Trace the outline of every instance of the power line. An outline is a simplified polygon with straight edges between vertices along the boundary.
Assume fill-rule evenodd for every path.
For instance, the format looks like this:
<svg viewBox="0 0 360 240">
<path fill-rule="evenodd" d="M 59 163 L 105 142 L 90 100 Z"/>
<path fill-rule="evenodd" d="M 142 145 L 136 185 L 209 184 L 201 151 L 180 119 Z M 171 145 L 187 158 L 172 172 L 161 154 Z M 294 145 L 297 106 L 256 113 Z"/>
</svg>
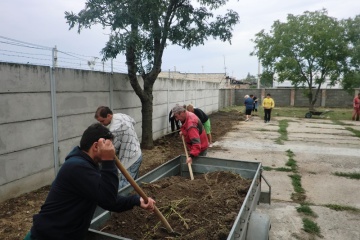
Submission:
<svg viewBox="0 0 360 240">
<path fill-rule="evenodd" d="M 73 68 L 78 69 L 94 70 L 110 72 L 111 71 L 124 73 L 128 73 L 127 72 L 126 62 L 112 60 L 110 65 L 110 60 L 102 61 L 100 56 L 92 56 L 59 50 L 56 47 L 54 48 L 49 47 L 18 40 L 3 36 L 0 36 L 0 47 L 2 43 L 3 44 L 14 46 L 11 48 L 17 48 L 21 47 L 29 49 L 33 49 L 32 51 L 42 50 L 49 51 L 49 54 L 45 54 L 34 52 L 9 49 L 0 48 L 0 62 L 4 62 L 21 63 L 39 65 L 52 66 L 53 62 L 54 52 L 55 52 L 56 63 L 57 67 Z M 42 58 L 39 56 L 44 56 L 49 58 Z M 44 63 L 38 63 L 38 61 L 44 61 Z M 15 60 L 10 58 L 15 58 Z"/>
<path fill-rule="evenodd" d="M 36 44 L 26 42 L 18 40 L 17 40 L 3 36 L 0 36 L 0 38 L 2 38 L 13 42 L 18 43 L 18 45 L 22 44 L 23 46 L 30 45 L 28 46 L 38 47 L 36 48 L 51 50 L 52 48 L 44 46 L 43 46 Z M 10 42 L 6 42 L 4 43 L 8 43 Z"/>
</svg>

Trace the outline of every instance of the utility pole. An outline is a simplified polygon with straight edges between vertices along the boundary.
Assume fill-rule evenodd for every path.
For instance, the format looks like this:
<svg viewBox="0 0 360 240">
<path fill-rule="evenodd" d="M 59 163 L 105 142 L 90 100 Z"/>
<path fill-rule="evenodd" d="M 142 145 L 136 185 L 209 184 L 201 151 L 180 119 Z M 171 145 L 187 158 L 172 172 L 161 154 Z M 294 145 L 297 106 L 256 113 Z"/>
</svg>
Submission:
<svg viewBox="0 0 360 240">
<path fill-rule="evenodd" d="M 225 59 L 225 55 L 223 56 L 224 58 L 224 65 L 225 77 L 227 73 L 226 72 L 226 66 Z"/>
<path fill-rule="evenodd" d="M 52 51 L 53 64 L 53 68 L 57 67 L 57 63 L 58 59 L 57 54 L 57 47 L 56 44 Z"/>
<path fill-rule="evenodd" d="M 260 73 L 261 75 L 260 70 L 260 58 L 258 61 L 258 74 L 257 85 L 257 89 L 260 89 Z"/>
</svg>

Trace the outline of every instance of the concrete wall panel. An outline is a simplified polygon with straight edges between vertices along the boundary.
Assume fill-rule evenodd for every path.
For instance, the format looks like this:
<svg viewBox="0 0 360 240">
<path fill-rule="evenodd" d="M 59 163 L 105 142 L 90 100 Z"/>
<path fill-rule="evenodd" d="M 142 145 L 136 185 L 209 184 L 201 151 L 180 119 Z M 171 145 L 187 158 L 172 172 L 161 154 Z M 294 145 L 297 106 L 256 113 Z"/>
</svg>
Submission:
<svg viewBox="0 0 360 240">
<path fill-rule="evenodd" d="M 0 202 L 7 200 L 7 199 L 16 197 L 26 192 L 30 192 L 34 190 L 36 190 L 42 187 L 49 185 L 53 182 L 54 178 L 54 169 L 50 169 L 45 171 L 41 171 L 33 175 L 11 182 L 9 182 L 5 184 L 0 186 Z"/>
<path fill-rule="evenodd" d="M 154 84 L 153 89 L 154 93 L 156 91 L 160 91 L 167 90 L 172 87 L 169 80 L 167 79 L 159 78 L 161 79 L 157 79 Z"/>
<path fill-rule="evenodd" d="M 66 92 L 101 91 L 109 91 L 109 79 L 110 73 L 99 72 L 93 71 L 87 71 L 72 69 L 59 68 L 55 70 L 56 91 L 61 92 Z"/>
<path fill-rule="evenodd" d="M 42 145 L 52 143 L 53 139 L 52 134 L 52 123 L 51 119 L 43 119 L 41 120 L 35 120 L 23 122 L 4 124 L 0 125 L 0 154 L 4 154 L 25 149 L 36 147 Z"/>
<path fill-rule="evenodd" d="M 0 94 L 0 124 L 4 123 L 21 121 L 46 118 L 51 118 L 51 108 L 50 93 L 42 92 L 37 93 L 20 93 Z"/>
<path fill-rule="evenodd" d="M 351 108 L 353 105 L 353 100 L 354 96 L 345 91 L 340 92 L 335 89 L 326 89 L 325 93 L 326 95 L 325 107 L 331 107 L 335 106 L 340 107 L 347 107 Z M 321 94 L 320 97 L 321 99 Z"/>
<path fill-rule="evenodd" d="M 114 100 L 113 98 L 114 105 L 114 109 L 117 108 L 132 108 L 141 107 L 141 102 L 139 98 L 135 93 L 134 91 L 114 91 Z"/>
<path fill-rule="evenodd" d="M 154 95 L 153 101 L 153 105 L 155 105 L 166 104 L 168 101 L 168 91 L 166 90 L 164 91 L 159 91 L 153 92 L 153 97 Z"/>
<path fill-rule="evenodd" d="M 109 94 L 108 92 L 63 92 L 61 93 L 57 93 L 57 100 L 56 98 L 57 106 L 57 110 L 58 116 L 64 116 L 73 114 L 86 113 L 92 112 L 94 115 L 97 108 L 102 105 L 109 106 L 110 103 Z"/>
<path fill-rule="evenodd" d="M 114 73 L 113 76 L 113 87 L 114 91 L 134 91 L 131 85 L 127 75 L 125 74 L 120 74 Z M 143 87 L 143 83 L 142 78 L 139 82 L 141 87 Z"/>
<path fill-rule="evenodd" d="M 81 136 L 86 128 L 92 124 L 98 122 L 94 118 L 94 114 L 93 112 L 91 113 L 81 114 L 75 115 L 71 115 L 60 117 L 58 117 L 58 140 L 60 141 Z"/>
<path fill-rule="evenodd" d="M 0 62 L 0 73 L 1 71 L 0 80 L 1 85 L 0 89 L 0 93 L 5 93 L 28 92 L 39 92 L 50 91 L 50 80 L 49 82 L 50 74 L 50 68 L 46 67 L 30 65 L 24 65 L 18 64 L 4 63 Z"/>
<path fill-rule="evenodd" d="M 59 155 L 59 162 L 61 166 L 64 163 L 65 159 L 65 158 L 75 146 L 79 146 L 80 145 L 80 141 L 81 137 L 79 137 L 81 136 L 65 140 L 59 142 L 58 146 L 59 148 L 58 157 Z M 81 130 L 84 131 L 85 129 Z"/>
<path fill-rule="evenodd" d="M 53 157 L 53 144 L 48 144 L 38 147 L 30 148 L 24 150 L 2 155 L 0 155 L 0 185 L 7 184 L 5 183 L 10 182 L 38 173 L 36 172 L 47 170 L 53 168 L 54 164 Z"/>
</svg>

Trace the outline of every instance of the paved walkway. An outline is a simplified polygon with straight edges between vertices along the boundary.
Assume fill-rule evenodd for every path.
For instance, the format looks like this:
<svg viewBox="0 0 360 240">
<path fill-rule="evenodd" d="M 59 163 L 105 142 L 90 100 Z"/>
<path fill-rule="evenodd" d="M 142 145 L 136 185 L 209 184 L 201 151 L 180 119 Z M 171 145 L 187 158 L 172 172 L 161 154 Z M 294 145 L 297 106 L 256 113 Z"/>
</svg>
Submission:
<svg viewBox="0 0 360 240">
<path fill-rule="evenodd" d="M 360 122 L 342 121 L 347 125 L 336 125 L 331 120 L 321 119 L 274 118 L 270 123 L 265 123 L 258 117 L 254 117 L 252 121 L 240 122 L 236 130 L 227 134 L 221 141 L 215 142 L 213 146 L 220 146 L 223 150 L 210 150 L 208 156 L 213 157 L 251 161 L 260 161 L 264 166 L 275 167 L 286 167 L 285 163 L 288 161 L 287 150 L 291 150 L 295 154 L 294 158 L 298 166 L 298 172 L 302 177 L 301 182 L 307 197 L 306 201 L 312 203 L 311 208 L 319 217 L 311 219 L 320 227 L 323 238 L 312 236 L 302 230 L 302 219 L 305 217 L 295 210 L 300 205 L 291 199 L 291 195 L 294 191 L 288 172 L 270 171 L 264 171 L 263 174 L 272 186 L 272 205 L 260 204 L 257 209 L 268 214 L 271 219 L 272 226 L 269 237 L 274 240 L 307 239 L 360 240 L 360 214 L 347 211 L 335 211 L 323 206 L 325 204 L 334 204 L 353 207 L 360 209 L 360 180 L 355 180 L 333 175 L 334 172 L 344 172 L 349 173 L 360 172 L 360 139 L 345 127 L 349 127 L 360 131 Z M 279 126 L 278 120 L 288 120 L 289 127 L 287 127 L 288 139 L 282 146 L 274 142 L 280 136 L 278 132 Z M 264 191 L 268 190 L 263 185 Z"/>
</svg>

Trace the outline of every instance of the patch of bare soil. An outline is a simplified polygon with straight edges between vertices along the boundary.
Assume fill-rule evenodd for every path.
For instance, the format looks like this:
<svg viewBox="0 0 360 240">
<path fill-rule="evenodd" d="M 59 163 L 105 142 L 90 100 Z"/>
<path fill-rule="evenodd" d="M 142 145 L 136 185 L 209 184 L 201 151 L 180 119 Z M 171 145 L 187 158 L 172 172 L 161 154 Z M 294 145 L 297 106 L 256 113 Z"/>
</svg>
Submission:
<svg viewBox="0 0 360 240">
<path fill-rule="evenodd" d="M 50 187 L 49 186 L 24 194 L 16 198 L 10 199 L 4 202 L 0 203 L 0 240 L 18 240 L 23 239 L 26 234 L 32 226 L 32 216 L 38 212 L 46 198 Z M 184 149 L 182 141 L 178 134 L 170 134 L 154 141 L 154 149 L 148 150 L 143 149 L 143 162 L 140 169 L 140 175 L 143 175 L 169 160 L 181 154 L 184 154 Z M 224 112 L 220 111 L 209 116 L 211 120 L 213 141 L 217 141 L 228 132 L 232 130 L 233 126 L 240 121 L 244 121 L 244 115 L 236 111 L 228 112 Z"/>
<path fill-rule="evenodd" d="M 147 184 L 142 187 L 145 192 L 156 200 L 159 209 L 168 221 L 173 230 L 179 234 L 178 239 L 186 240 L 199 239 L 226 239 L 239 211 L 251 184 L 251 180 L 242 179 L 240 175 L 229 172 L 213 172 L 195 176 L 193 182 L 188 178 L 177 176 L 165 178 L 151 184 Z M 170 239 L 173 235 L 161 230 L 162 224 L 156 214 L 145 211 L 139 208 L 134 208 L 133 210 L 122 213 L 114 213 L 108 221 L 102 226 L 102 231 L 116 235 L 132 239 Z"/>
</svg>

